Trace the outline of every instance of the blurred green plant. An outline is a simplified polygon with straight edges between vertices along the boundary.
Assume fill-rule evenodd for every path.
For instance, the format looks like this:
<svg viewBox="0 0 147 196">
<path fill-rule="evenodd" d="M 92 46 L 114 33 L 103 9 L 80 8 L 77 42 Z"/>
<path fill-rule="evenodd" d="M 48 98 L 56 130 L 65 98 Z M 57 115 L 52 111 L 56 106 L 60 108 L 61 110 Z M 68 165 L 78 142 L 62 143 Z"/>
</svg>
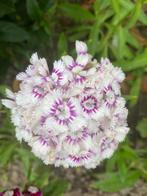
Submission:
<svg viewBox="0 0 147 196">
<path fill-rule="evenodd" d="M 76 1 L 62 0 L 27 0 L 23 1 L 15 0 L 10 0 L 6 1 L 0 0 L 0 62 L 1 66 L 0 73 L 0 80 L 3 81 L 6 77 L 9 70 L 15 71 L 24 69 L 26 61 L 34 51 L 38 51 L 39 54 L 48 58 L 51 66 L 54 58 L 59 57 L 64 54 L 69 50 L 71 50 L 73 42 L 77 39 L 86 41 L 89 47 L 89 52 L 99 59 L 101 56 L 110 58 L 115 64 L 119 66 L 129 75 L 133 76 L 133 80 L 127 82 L 130 93 L 125 95 L 131 108 L 137 103 L 141 88 L 142 79 L 147 70 L 147 40 L 145 36 L 145 31 L 147 24 L 147 15 L 145 9 L 146 0 L 96 0 L 89 8 L 86 4 L 87 1 L 76 3 Z M 57 178 L 53 178 L 53 172 L 41 164 L 29 151 L 25 146 L 23 148 L 14 138 L 14 128 L 10 122 L 8 111 L 1 107 L 1 113 L 0 144 L 0 165 L 4 167 L 15 157 L 22 161 L 28 183 L 31 183 L 44 189 L 46 195 L 61 195 L 68 187 L 68 183 Z M 96 174 L 95 179 L 91 186 L 98 189 L 109 192 L 114 192 L 133 185 L 140 177 L 147 181 L 147 158 L 146 147 L 136 148 L 131 137 L 127 142 L 123 143 L 113 157 L 104 164 L 104 170 L 100 174 Z M 138 123 L 137 127 L 139 140 L 144 144 L 144 140 L 147 136 L 147 120 L 143 119 Z M 5 85 L 0 85 L 0 93 L 4 94 Z M 50 176 L 53 180 L 49 182 Z M 42 176 L 38 176 L 41 172 Z"/>
</svg>

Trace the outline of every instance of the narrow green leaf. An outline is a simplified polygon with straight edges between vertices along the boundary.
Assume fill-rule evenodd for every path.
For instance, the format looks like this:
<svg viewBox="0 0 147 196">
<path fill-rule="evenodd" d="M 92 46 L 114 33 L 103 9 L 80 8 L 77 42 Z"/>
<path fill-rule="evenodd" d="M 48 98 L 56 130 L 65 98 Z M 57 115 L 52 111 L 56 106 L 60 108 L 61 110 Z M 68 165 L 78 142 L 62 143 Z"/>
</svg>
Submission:
<svg viewBox="0 0 147 196">
<path fill-rule="evenodd" d="M 2 166 L 6 166 L 10 160 L 11 160 L 13 155 L 14 155 L 15 152 L 14 151 L 17 145 L 16 143 L 10 142 L 9 143 L 5 142 L 6 143 L 1 146 L 0 147 L 0 165 Z"/>
<path fill-rule="evenodd" d="M 137 125 L 136 129 L 137 129 L 140 134 L 141 137 L 143 138 L 147 138 L 147 118 L 145 118 L 140 121 L 139 122 Z"/>
<path fill-rule="evenodd" d="M 130 34 L 132 33 L 127 29 L 124 29 L 125 34 L 126 38 L 126 42 L 133 47 L 135 47 L 137 50 L 140 46 L 140 44 L 139 41 L 132 35 L 134 34 Z"/>
<path fill-rule="evenodd" d="M 127 25 L 127 28 L 129 28 L 133 27 L 139 18 L 141 13 L 142 8 L 141 10 L 142 6 L 142 0 L 138 0 L 135 5 L 135 7 L 132 14 L 131 13 L 130 19 Z"/>
<path fill-rule="evenodd" d="M 18 155 L 19 155 L 22 162 L 24 168 L 24 172 L 27 178 L 28 179 L 29 179 L 30 173 L 30 169 L 31 163 L 30 165 L 31 161 L 31 156 L 27 149 L 23 148 L 19 148 L 18 150 L 17 148 Z"/>
<path fill-rule="evenodd" d="M 145 14 L 143 8 L 142 11 L 140 15 L 139 21 L 141 22 L 145 25 L 147 25 L 147 15 Z"/>
<path fill-rule="evenodd" d="M 120 8 L 119 1 L 113 0 L 111 0 L 111 3 L 114 11 L 118 14 L 120 13 Z"/>
<path fill-rule="evenodd" d="M 125 47 L 125 35 L 124 30 L 122 26 L 119 26 L 118 29 L 118 55 L 119 59 L 122 59 L 124 55 Z"/>
<path fill-rule="evenodd" d="M 7 1 L 1 0 L 0 3 L 0 18 L 11 13 L 15 11 L 14 5 L 13 2 L 9 1 Z"/>
<path fill-rule="evenodd" d="M 140 176 L 140 172 L 136 171 L 128 171 L 124 177 L 125 178 L 122 182 L 122 180 L 119 175 L 120 174 L 116 172 L 114 173 L 108 173 L 106 174 L 104 179 L 97 181 L 99 182 L 94 182 L 92 185 L 93 188 L 99 189 L 105 192 L 117 192 L 123 189 L 131 186 L 138 180 Z"/>
<path fill-rule="evenodd" d="M 1 95 L 5 95 L 6 91 L 6 87 L 7 88 L 9 87 L 6 85 L 2 85 L 1 83 L 0 88 L 0 93 Z"/>
<path fill-rule="evenodd" d="M 4 21 L 0 21 L 0 41 L 9 42 L 21 42 L 29 39 L 29 35 L 28 34 L 25 30 L 13 23 Z"/>
<path fill-rule="evenodd" d="M 89 45 L 89 50 L 92 55 L 96 55 L 95 54 L 97 50 L 98 46 L 99 43 L 98 42 L 98 37 L 100 29 L 99 28 L 99 23 L 97 22 L 92 26 L 91 31 L 89 36 L 88 47 Z"/>
<path fill-rule="evenodd" d="M 114 16 L 113 21 L 112 20 L 113 25 L 118 25 L 124 18 L 125 20 L 125 17 L 129 15 L 132 11 L 134 7 L 134 4 L 130 1 L 119 0 L 119 5 L 120 3 L 121 10 L 119 14 Z"/>
<path fill-rule="evenodd" d="M 131 96 L 135 96 L 137 98 L 132 100 L 130 102 L 131 107 L 132 106 L 134 106 L 137 102 L 139 95 L 141 86 L 141 82 L 142 78 L 139 76 L 135 81 L 134 79 L 131 89 L 130 94 Z"/>
<path fill-rule="evenodd" d="M 94 4 L 94 9 L 96 17 L 97 16 L 99 16 L 100 11 L 105 10 L 107 10 L 107 7 L 111 5 L 111 1 L 109 0 L 96 0 Z"/>
<path fill-rule="evenodd" d="M 64 14 L 77 22 L 80 21 L 89 20 L 87 21 L 92 20 L 94 20 L 94 15 L 90 12 L 79 5 L 78 4 L 70 3 L 63 3 L 65 4 L 60 4 L 59 8 L 60 6 L 60 8 L 63 12 L 63 14 Z"/>
<path fill-rule="evenodd" d="M 27 12 L 31 19 L 33 20 L 40 21 L 41 17 L 41 11 L 38 4 L 37 0 L 27 0 L 26 3 Z"/>
<path fill-rule="evenodd" d="M 135 57 L 131 60 L 127 62 L 125 61 L 121 61 L 122 67 L 123 70 L 126 71 L 132 71 L 138 69 L 147 67 L 147 50 L 146 50 L 141 54 L 136 54 L 136 55 L 134 54 Z"/>
<path fill-rule="evenodd" d="M 58 44 L 58 55 L 59 57 L 66 54 L 67 50 L 67 38 L 64 32 L 62 32 L 59 37 Z"/>
<path fill-rule="evenodd" d="M 44 192 L 45 196 L 51 195 L 52 196 L 60 196 L 65 193 L 69 186 L 69 183 L 66 181 L 62 179 L 63 180 L 59 179 L 55 179 L 51 181 L 50 180 L 47 186 L 45 187 L 44 188 Z"/>
<path fill-rule="evenodd" d="M 125 0 L 126 1 L 123 0 L 119 0 L 120 4 L 123 8 L 124 9 L 129 10 L 133 9 L 135 4 L 131 1 Z"/>
</svg>

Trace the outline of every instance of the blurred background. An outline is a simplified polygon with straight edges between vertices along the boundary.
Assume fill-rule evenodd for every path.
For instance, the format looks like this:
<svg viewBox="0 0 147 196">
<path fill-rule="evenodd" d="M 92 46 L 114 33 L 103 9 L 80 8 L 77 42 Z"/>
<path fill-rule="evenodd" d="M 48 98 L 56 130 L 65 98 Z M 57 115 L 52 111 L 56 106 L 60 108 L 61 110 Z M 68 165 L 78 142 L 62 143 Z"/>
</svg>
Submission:
<svg viewBox="0 0 147 196">
<path fill-rule="evenodd" d="M 19 72 L 25 69 L 28 64 L 31 54 L 37 51 L 40 57 L 46 57 L 51 71 L 54 60 L 67 53 L 74 55 L 73 49 L 75 40 L 80 40 L 84 41 L 88 44 L 90 53 L 95 56 L 98 60 L 102 57 L 109 57 L 115 65 L 119 66 L 126 72 L 126 79 L 122 85 L 122 94 L 126 98 L 129 111 L 128 122 L 131 130 L 125 141 L 120 146 L 111 159 L 107 160 L 94 170 L 87 170 L 83 168 L 70 169 L 56 168 L 52 166 L 44 166 L 40 160 L 34 157 L 24 143 L 20 144 L 15 137 L 15 131 L 13 126 L 10 121 L 10 112 L 1 105 L 0 106 L 0 191 L 16 187 L 24 188 L 25 186 L 32 185 L 36 186 L 42 190 L 45 196 L 139 196 L 147 196 L 147 95 L 147 0 L 6 0 L 0 0 L 0 96 L 5 98 L 5 88 L 7 87 L 15 91 L 19 88 L 14 76 Z"/>
</svg>

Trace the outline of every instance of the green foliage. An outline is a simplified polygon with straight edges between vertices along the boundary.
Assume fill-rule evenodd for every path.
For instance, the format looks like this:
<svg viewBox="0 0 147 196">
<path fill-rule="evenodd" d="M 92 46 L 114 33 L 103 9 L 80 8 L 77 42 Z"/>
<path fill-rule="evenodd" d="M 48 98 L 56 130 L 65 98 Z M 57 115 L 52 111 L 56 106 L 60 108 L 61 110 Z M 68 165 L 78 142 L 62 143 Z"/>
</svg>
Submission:
<svg viewBox="0 0 147 196">
<path fill-rule="evenodd" d="M 133 81 L 132 82 L 130 93 L 130 97 L 131 96 L 135 98 L 130 100 L 130 105 L 133 106 L 137 103 L 137 100 L 139 96 L 140 92 L 141 81 L 142 79 L 140 74 L 139 73 L 137 79 L 136 79 Z"/>
<path fill-rule="evenodd" d="M 94 18 L 93 14 L 90 12 L 81 7 L 80 5 L 71 3 L 63 3 L 65 4 L 60 4 L 60 6 L 59 6 L 61 10 L 62 10 L 65 15 L 73 20 L 79 22 L 77 21 L 93 20 Z M 75 13 L 76 10 L 76 15 Z"/>
<path fill-rule="evenodd" d="M 135 184 L 134 183 L 138 180 L 140 175 L 139 172 L 135 171 L 129 171 L 125 174 L 127 175 L 123 175 L 123 180 L 122 178 L 121 180 L 122 176 L 120 176 L 120 174 L 116 172 L 112 173 L 107 173 L 105 174 L 105 178 L 95 183 L 93 187 L 95 188 L 99 188 L 100 189 L 103 191 L 108 192 L 117 192 L 123 189 L 131 186 Z"/>
<path fill-rule="evenodd" d="M 21 42 L 28 39 L 29 37 L 28 33 L 25 30 L 13 23 L 4 21 L 0 21 L 0 41 L 7 42 Z"/>
<path fill-rule="evenodd" d="M 65 34 L 64 33 L 64 32 L 60 34 L 58 42 L 58 48 L 57 46 L 58 51 L 58 55 L 60 59 L 60 56 L 65 55 L 67 51 L 67 38 Z"/>
<path fill-rule="evenodd" d="M 139 132 L 141 137 L 143 138 L 147 138 L 147 119 L 145 118 L 141 120 L 138 124 L 136 128 Z"/>
<path fill-rule="evenodd" d="M 27 12 L 29 16 L 32 20 L 40 21 L 41 19 L 41 11 L 39 7 L 38 2 L 35 0 L 28 0 L 25 2 L 27 2 L 26 6 L 27 10 Z"/>
<path fill-rule="evenodd" d="M 102 191 L 109 192 L 117 192 L 125 188 L 131 187 L 133 185 L 140 179 L 140 177 L 144 178 L 146 181 L 147 169 L 147 165 L 144 163 L 147 161 L 142 162 L 142 156 L 139 155 L 141 154 L 129 146 L 130 145 L 126 142 L 122 144 L 121 144 L 119 149 L 114 154 L 111 159 L 106 161 L 105 172 L 101 174 L 96 174 L 96 179 L 98 179 L 98 181 L 94 181 L 91 185 L 93 188 L 97 189 L 101 189 Z"/>
<path fill-rule="evenodd" d="M 68 185 L 67 181 L 60 179 L 53 179 L 55 180 L 51 180 L 49 183 L 50 186 L 48 186 L 44 187 L 44 195 L 46 196 L 50 195 L 55 196 L 60 196 L 64 195 L 64 193 L 68 190 L 69 186 L 69 183 Z"/>
<path fill-rule="evenodd" d="M 15 7 L 14 6 L 13 1 L 7 1 L 7 2 L 3 0 L 1 0 L 0 5 L 0 18 L 6 15 L 14 12 L 15 11 Z"/>
</svg>

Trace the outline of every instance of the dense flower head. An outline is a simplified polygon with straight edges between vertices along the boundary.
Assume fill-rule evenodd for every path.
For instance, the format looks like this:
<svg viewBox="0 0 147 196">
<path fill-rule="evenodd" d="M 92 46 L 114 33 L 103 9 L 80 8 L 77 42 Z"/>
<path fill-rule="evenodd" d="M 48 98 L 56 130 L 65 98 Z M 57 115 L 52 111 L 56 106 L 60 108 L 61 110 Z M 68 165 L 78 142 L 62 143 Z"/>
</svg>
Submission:
<svg viewBox="0 0 147 196">
<path fill-rule="evenodd" d="M 20 88 L 18 92 L 14 93 L 9 90 L 6 91 L 8 99 L 2 100 L 2 103 L 7 107 L 11 109 L 11 117 L 12 121 L 16 127 L 16 136 L 18 140 L 27 142 L 32 149 L 32 152 L 46 164 L 53 164 L 56 166 L 73 167 L 80 166 L 84 166 L 87 168 L 94 168 L 103 160 L 110 157 L 116 149 L 119 143 L 123 141 L 129 129 L 126 121 L 128 112 L 125 106 L 125 101 L 123 97 L 121 97 L 120 84 L 124 80 L 125 76 L 121 69 L 113 66 L 109 59 L 103 57 L 99 62 L 90 55 L 86 44 L 80 41 L 76 41 L 76 49 L 77 57 L 73 59 L 70 55 L 63 56 L 58 60 L 54 62 L 52 71 L 50 74 L 46 60 L 38 57 L 37 53 L 33 54 L 30 60 L 30 64 L 27 68 L 25 72 L 19 73 L 15 78 L 20 81 Z"/>
</svg>

